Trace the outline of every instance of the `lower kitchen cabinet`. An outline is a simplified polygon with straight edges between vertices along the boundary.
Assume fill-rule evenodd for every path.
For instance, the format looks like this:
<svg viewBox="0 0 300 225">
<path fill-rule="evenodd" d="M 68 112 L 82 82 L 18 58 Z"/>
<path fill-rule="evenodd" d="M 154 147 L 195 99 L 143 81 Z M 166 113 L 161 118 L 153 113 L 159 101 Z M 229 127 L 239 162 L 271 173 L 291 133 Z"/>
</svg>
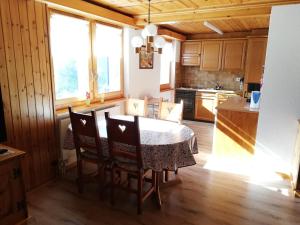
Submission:
<svg viewBox="0 0 300 225">
<path fill-rule="evenodd" d="M 27 218 L 27 211 L 25 193 L 25 188 L 22 176 L 21 161 L 21 157 L 26 153 L 8 147 L 0 144 L 0 148 L 8 149 L 9 153 L 4 154 L 0 155 L 0 225 L 14 225 L 23 221 Z"/>
<path fill-rule="evenodd" d="M 198 120 L 210 122 L 214 122 L 215 120 L 216 111 L 216 107 L 226 101 L 231 97 L 237 96 L 237 94 L 235 93 L 222 93 L 222 91 L 215 93 L 213 93 L 198 91 L 195 100 L 195 120 Z"/>
<path fill-rule="evenodd" d="M 214 117 L 215 117 L 214 113 L 215 107 L 215 96 L 211 95 L 212 96 L 205 96 L 199 95 L 201 96 L 196 96 L 195 105 L 195 119 L 197 120 L 201 120 L 210 122 L 214 122 Z"/>
</svg>

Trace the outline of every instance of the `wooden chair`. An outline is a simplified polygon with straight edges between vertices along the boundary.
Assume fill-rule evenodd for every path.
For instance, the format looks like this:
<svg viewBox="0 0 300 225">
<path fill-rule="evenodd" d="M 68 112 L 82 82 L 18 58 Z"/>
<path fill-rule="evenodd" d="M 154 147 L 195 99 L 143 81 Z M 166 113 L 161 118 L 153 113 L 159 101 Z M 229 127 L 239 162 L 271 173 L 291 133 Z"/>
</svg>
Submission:
<svg viewBox="0 0 300 225">
<path fill-rule="evenodd" d="M 148 98 L 146 97 L 145 96 L 144 100 L 132 98 L 127 98 L 126 102 L 125 111 L 126 115 L 141 116 L 146 117 L 148 113 Z"/>
<path fill-rule="evenodd" d="M 175 122 L 182 123 L 183 109 L 183 100 L 180 101 L 180 103 L 164 102 L 163 103 L 162 98 L 160 98 L 159 107 L 159 113 L 158 115 L 159 119 L 171 121 Z M 165 181 L 168 181 L 169 179 L 168 174 L 168 170 L 164 170 L 165 176 Z M 178 173 L 178 168 L 175 172 L 176 176 Z"/>
<path fill-rule="evenodd" d="M 183 101 L 182 99 L 180 103 L 164 102 L 162 100 L 162 98 L 161 97 L 159 104 L 159 111 L 158 118 L 164 120 L 172 121 L 180 123 L 182 122 L 183 110 Z"/>
<path fill-rule="evenodd" d="M 100 193 L 100 197 L 102 193 L 105 185 L 105 170 L 108 165 L 108 157 L 104 159 L 102 152 L 102 147 L 98 130 L 96 112 L 92 110 L 91 115 L 86 115 L 73 112 L 71 107 L 69 107 L 69 112 L 76 151 L 77 161 L 77 170 L 78 176 L 77 180 L 79 193 L 83 193 L 83 183 L 89 181 L 93 180 L 95 176 L 89 175 L 84 175 L 82 166 L 84 161 L 96 164 L 98 172 L 99 180 L 98 178 Z"/>
<path fill-rule="evenodd" d="M 111 181 L 111 204 L 114 205 L 114 194 L 115 188 L 120 188 L 128 192 L 133 193 L 137 195 L 137 210 L 138 214 L 142 214 L 142 204 L 146 199 L 149 196 L 156 191 L 156 181 L 157 175 L 153 170 L 151 179 L 146 178 L 146 174 L 149 170 L 144 170 L 142 159 L 140 138 L 139 123 L 138 116 L 134 116 L 134 121 L 127 121 L 109 118 L 109 112 L 105 112 L 105 116 L 107 125 L 107 135 L 108 139 L 109 149 L 111 160 L 113 162 L 112 166 Z M 127 186 L 122 185 L 120 181 L 116 179 L 116 174 L 120 175 L 122 171 L 127 173 Z M 130 178 L 136 178 L 138 182 L 136 188 L 131 188 Z M 143 191 L 145 182 L 151 183 L 150 188 L 145 192 Z M 126 144 L 126 150 L 120 146 Z M 129 150 L 128 148 L 130 145 L 133 149 Z"/>
</svg>

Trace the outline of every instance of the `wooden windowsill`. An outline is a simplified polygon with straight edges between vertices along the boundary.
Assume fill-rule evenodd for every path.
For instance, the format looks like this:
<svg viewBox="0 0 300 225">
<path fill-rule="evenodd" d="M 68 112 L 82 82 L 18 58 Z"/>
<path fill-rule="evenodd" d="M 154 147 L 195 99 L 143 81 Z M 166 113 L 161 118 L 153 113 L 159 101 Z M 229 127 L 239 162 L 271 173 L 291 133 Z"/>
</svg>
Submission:
<svg viewBox="0 0 300 225">
<path fill-rule="evenodd" d="M 174 88 L 161 88 L 160 91 L 161 92 L 174 91 Z"/>
<path fill-rule="evenodd" d="M 88 112 L 94 110 L 99 110 L 107 108 L 112 106 L 123 102 L 126 101 L 126 98 L 119 98 L 117 99 L 104 101 L 103 103 L 99 102 L 92 103 L 89 105 L 84 105 L 76 106 L 72 107 L 75 112 L 82 112 L 80 113 Z M 63 109 L 60 109 L 56 110 L 56 118 L 59 119 L 63 119 L 69 117 L 68 107 Z"/>
</svg>

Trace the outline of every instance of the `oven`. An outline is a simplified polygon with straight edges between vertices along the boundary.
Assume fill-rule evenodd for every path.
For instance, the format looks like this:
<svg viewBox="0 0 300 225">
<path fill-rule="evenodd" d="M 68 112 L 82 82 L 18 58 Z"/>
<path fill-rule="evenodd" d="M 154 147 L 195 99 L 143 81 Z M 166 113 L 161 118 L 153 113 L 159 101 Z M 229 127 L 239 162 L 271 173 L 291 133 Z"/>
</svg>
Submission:
<svg viewBox="0 0 300 225">
<path fill-rule="evenodd" d="M 183 100 L 183 119 L 188 120 L 194 120 L 195 106 L 195 102 L 196 90 L 190 89 L 176 89 L 175 94 L 175 101 L 176 103 L 180 103 L 181 100 Z"/>
</svg>

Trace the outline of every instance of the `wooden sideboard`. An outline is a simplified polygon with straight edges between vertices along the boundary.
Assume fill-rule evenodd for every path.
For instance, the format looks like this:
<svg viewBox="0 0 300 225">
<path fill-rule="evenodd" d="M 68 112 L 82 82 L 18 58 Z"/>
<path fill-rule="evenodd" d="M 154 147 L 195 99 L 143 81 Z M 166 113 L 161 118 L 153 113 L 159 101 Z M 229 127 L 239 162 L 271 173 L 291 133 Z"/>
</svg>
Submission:
<svg viewBox="0 0 300 225">
<path fill-rule="evenodd" d="M 21 159 L 25 154 L 25 153 L 16 149 L 5 146 L 0 144 L 0 149 L 8 149 L 8 153 L 2 154 L 0 156 L 0 225 L 13 225 L 18 224 L 23 221 L 28 217 L 27 207 L 26 203 L 25 186 L 23 180 L 21 164 Z"/>
</svg>

